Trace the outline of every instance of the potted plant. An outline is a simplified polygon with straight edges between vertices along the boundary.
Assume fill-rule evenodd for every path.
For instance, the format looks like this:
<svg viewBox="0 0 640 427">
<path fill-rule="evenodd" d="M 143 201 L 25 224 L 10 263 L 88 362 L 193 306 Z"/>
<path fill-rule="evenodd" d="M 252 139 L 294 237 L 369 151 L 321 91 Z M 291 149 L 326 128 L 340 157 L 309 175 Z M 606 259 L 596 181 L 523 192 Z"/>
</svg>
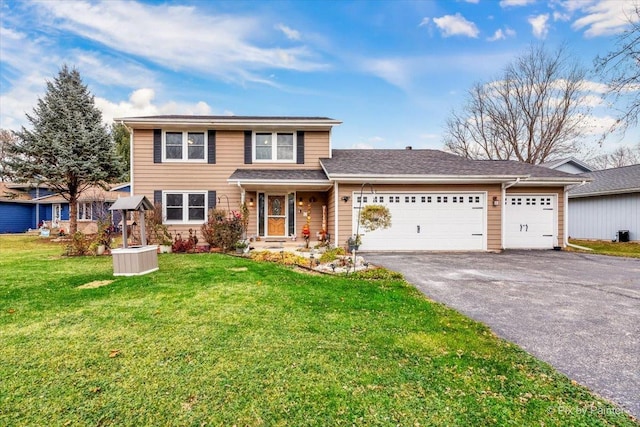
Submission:
<svg viewBox="0 0 640 427">
<path fill-rule="evenodd" d="M 391 225 L 391 215 L 389 210 L 385 205 L 373 204 L 363 207 L 360 213 L 360 224 L 365 230 L 370 231 L 389 228 Z"/>
<path fill-rule="evenodd" d="M 355 235 L 353 236 L 352 236 L 347 239 L 347 243 L 349 252 L 353 252 L 354 250 L 358 250 L 361 243 L 361 236 L 359 235 Z"/>
<path fill-rule="evenodd" d="M 245 240 L 240 240 L 236 242 L 234 246 L 238 254 L 241 254 L 246 252 L 248 247 L 248 242 Z"/>
</svg>

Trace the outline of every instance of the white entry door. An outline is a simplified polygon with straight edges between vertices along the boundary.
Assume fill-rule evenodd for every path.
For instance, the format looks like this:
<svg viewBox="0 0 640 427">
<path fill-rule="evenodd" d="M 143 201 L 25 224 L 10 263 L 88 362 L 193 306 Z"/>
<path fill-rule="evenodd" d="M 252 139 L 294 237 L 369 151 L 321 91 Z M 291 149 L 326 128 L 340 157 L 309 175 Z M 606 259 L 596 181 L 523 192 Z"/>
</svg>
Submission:
<svg viewBox="0 0 640 427">
<path fill-rule="evenodd" d="M 391 211 L 391 228 L 367 232 L 360 227 L 359 233 L 363 236 L 360 250 L 397 250 L 401 251 L 416 250 L 486 250 L 486 193 L 380 193 L 363 195 L 362 206 L 369 204 L 382 204 Z M 353 235 L 357 230 L 360 192 L 353 195 Z"/>
<path fill-rule="evenodd" d="M 550 249 L 557 245 L 557 198 L 556 194 L 534 195 L 519 194 L 506 196 L 505 223 L 505 238 L 504 247 L 516 249 Z"/>
</svg>

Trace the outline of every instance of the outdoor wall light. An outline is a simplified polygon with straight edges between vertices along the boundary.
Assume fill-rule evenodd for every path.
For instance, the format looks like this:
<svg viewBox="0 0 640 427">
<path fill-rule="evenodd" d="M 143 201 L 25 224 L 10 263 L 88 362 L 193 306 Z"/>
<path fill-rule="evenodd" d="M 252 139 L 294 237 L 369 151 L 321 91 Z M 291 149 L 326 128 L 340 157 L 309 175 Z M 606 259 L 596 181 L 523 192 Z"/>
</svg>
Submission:
<svg viewBox="0 0 640 427">
<path fill-rule="evenodd" d="M 346 203 L 347 202 L 349 201 L 350 197 L 347 195 L 343 196 L 342 197 L 342 201 Z"/>
<path fill-rule="evenodd" d="M 493 206 L 499 206 L 499 204 L 500 204 L 497 196 L 493 196 Z"/>
<path fill-rule="evenodd" d="M 254 200 L 255 199 L 251 198 L 249 200 L 249 206 L 252 207 L 254 206 Z"/>
<path fill-rule="evenodd" d="M 299 203 L 299 206 L 303 206 L 303 199 L 301 196 L 299 199 L 298 205 Z"/>
</svg>

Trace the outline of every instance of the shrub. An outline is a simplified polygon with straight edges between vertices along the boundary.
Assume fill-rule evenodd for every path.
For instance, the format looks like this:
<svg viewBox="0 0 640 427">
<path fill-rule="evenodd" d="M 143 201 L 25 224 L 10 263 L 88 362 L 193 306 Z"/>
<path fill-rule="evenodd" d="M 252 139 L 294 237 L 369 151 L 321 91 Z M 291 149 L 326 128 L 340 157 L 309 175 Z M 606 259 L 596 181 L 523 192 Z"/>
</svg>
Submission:
<svg viewBox="0 0 640 427">
<path fill-rule="evenodd" d="M 358 271 L 348 276 L 353 279 L 372 280 L 403 280 L 404 278 L 402 274 L 394 271 L 389 270 L 385 268 L 379 267 L 381 268 L 375 268 L 364 270 Z"/>
<path fill-rule="evenodd" d="M 300 265 L 307 266 L 309 263 L 309 259 L 289 252 L 284 251 L 281 253 L 268 251 L 264 251 L 254 252 L 251 253 L 251 258 L 256 261 L 263 261 L 274 262 L 286 265 Z"/>
<path fill-rule="evenodd" d="M 187 239 L 183 239 L 180 233 L 177 233 L 176 237 L 172 245 L 172 251 L 176 253 L 191 253 L 195 251 L 198 239 L 193 229 L 189 229 L 189 235 Z"/>
<path fill-rule="evenodd" d="M 225 251 L 231 250 L 235 248 L 235 244 L 241 239 L 243 232 L 242 215 L 234 215 L 227 217 L 225 210 L 215 209 L 211 209 L 206 223 L 202 225 L 201 230 L 204 239 L 213 247 L 218 247 Z"/>
<path fill-rule="evenodd" d="M 145 222 L 147 238 L 147 243 L 149 244 L 172 245 L 172 235 L 168 230 L 167 226 L 163 224 L 162 215 L 162 203 L 154 203 L 154 210 L 146 211 L 145 214 Z"/>
<path fill-rule="evenodd" d="M 67 245 L 66 250 L 66 256 L 82 256 L 90 254 L 90 248 L 93 240 L 89 238 L 82 233 L 78 231 L 72 235 L 71 242 Z"/>
<path fill-rule="evenodd" d="M 340 256 L 345 255 L 346 253 L 345 249 L 341 247 L 337 247 L 332 249 L 327 250 L 321 255 L 320 260 L 319 258 L 320 263 L 326 263 L 331 262 L 335 260 Z"/>
</svg>

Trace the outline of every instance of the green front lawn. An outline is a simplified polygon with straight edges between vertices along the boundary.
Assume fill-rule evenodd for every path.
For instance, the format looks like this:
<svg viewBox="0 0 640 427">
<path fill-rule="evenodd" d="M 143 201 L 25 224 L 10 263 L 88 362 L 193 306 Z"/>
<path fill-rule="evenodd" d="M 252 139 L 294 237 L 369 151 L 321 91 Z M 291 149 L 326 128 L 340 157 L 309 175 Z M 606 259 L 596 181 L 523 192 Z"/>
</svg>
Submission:
<svg viewBox="0 0 640 427">
<path fill-rule="evenodd" d="M 511 344 L 496 338 L 486 327 L 427 299 L 401 280 L 369 281 L 340 277 L 312 276 L 272 264 L 214 254 L 160 255 L 160 271 L 143 277 L 119 278 L 105 287 L 78 289 L 85 283 L 111 279 L 111 257 L 61 258 L 62 247 L 30 237 L 0 236 L 0 425 L 23 426 L 47 425 L 188 426 L 215 425 L 259 426 L 350 425 L 518 425 L 636 425 L 626 415 Z"/>
<path fill-rule="evenodd" d="M 592 253 L 627 257 L 640 258 L 640 242 L 626 242 L 622 243 L 603 240 L 581 240 L 571 239 L 570 243 L 592 249 L 594 251 L 590 251 L 587 253 Z M 574 248 L 568 248 L 571 250 L 577 250 Z"/>
</svg>

